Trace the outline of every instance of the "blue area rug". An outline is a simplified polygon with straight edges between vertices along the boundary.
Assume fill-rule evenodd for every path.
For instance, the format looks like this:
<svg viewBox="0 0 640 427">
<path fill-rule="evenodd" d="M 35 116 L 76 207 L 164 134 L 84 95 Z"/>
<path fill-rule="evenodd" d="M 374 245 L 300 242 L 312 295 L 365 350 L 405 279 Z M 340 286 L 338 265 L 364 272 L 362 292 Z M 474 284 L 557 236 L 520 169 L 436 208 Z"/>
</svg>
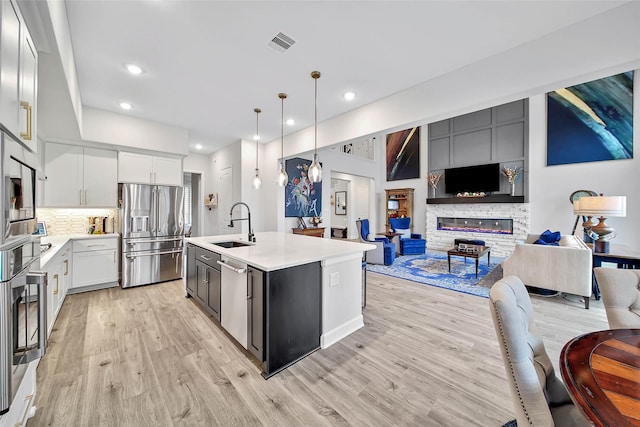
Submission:
<svg viewBox="0 0 640 427">
<path fill-rule="evenodd" d="M 447 253 L 442 251 L 428 250 L 425 255 L 410 255 L 397 257 L 391 266 L 372 264 L 367 264 L 367 271 L 375 272 L 416 282 L 487 298 L 491 285 L 502 277 L 500 267 L 492 275 L 491 273 L 505 258 L 491 256 L 491 264 L 487 266 L 487 256 L 480 258 L 479 262 L 478 277 L 475 276 L 475 260 L 471 258 L 465 258 L 457 256 L 451 256 L 451 274 L 448 270 Z M 496 280 L 485 280 L 494 276 Z"/>
</svg>

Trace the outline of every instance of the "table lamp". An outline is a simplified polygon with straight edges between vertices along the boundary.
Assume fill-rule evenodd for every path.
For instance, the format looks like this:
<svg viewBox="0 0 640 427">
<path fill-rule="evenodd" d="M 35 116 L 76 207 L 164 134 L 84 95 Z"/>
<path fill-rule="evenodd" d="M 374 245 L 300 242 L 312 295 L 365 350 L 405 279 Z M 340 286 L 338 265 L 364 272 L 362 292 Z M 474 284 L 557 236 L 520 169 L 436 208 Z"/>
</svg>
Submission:
<svg viewBox="0 0 640 427">
<path fill-rule="evenodd" d="M 626 196 L 594 196 L 592 197 L 581 197 L 574 202 L 574 214 L 586 216 L 589 218 L 585 224 L 589 230 L 589 233 L 594 240 L 594 251 L 601 253 L 609 253 L 609 241 L 613 239 L 616 235 L 615 230 L 610 226 L 605 223 L 607 217 L 626 217 Z M 590 217 L 599 216 L 597 224 L 590 223 L 590 218 Z"/>
</svg>

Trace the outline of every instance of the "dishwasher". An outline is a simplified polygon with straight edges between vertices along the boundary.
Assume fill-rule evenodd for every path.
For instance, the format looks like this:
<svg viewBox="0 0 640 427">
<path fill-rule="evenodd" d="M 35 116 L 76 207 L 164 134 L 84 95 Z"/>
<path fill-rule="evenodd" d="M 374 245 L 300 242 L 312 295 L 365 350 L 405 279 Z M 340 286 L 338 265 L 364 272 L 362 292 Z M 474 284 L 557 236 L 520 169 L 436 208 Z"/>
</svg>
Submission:
<svg viewBox="0 0 640 427">
<path fill-rule="evenodd" d="M 247 347 L 248 320 L 247 313 L 247 265 L 235 259 L 222 255 L 221 260 L 217 261 L 221 267 L 221 325 L 231 335 L 246 349 Z"/>
</svg>

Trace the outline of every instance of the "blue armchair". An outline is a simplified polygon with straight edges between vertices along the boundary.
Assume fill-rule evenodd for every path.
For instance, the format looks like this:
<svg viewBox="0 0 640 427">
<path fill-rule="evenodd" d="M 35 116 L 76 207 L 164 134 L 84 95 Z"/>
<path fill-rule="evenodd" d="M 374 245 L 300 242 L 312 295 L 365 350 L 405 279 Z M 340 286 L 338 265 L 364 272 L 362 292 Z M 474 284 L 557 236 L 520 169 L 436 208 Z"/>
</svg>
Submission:
<svg viewBox="0 0 640 427">
<path fill-rule="evenodd" d="M 394 263 L 396 250 L 395 243 L 389 242 L 389 239 L 385 237 L 380 237 L 370 236 L 369 219 L 362 219 L 356 221 L 359 234 L 359 240 L 364 243 L 370 243 L 376 245 L 376 249 L 373 249 L 366 252 L 365 258 L 367 263 L 390 265 Z"/>
<path fill-rule="evenodd" d="M 410 226 L 411 218 L 406 217 L 404 218 L 389 218 L 389 223 L 393 232 L 402 234 L 399 238 L 400 255 L 404 255 L 425 254 L 426 250 L 426 240 L 422 238 L 422 234 L 410 233 Z"/>
</svg>

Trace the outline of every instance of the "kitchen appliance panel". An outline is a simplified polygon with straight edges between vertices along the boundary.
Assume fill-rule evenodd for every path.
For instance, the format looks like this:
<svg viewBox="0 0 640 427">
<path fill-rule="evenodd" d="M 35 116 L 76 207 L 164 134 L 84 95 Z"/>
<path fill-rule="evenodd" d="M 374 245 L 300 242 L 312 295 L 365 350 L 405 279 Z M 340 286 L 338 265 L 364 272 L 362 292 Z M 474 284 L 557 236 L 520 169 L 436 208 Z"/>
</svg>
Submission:
<svg viewBox="0 0 640 427">
<path fill-rule="evenodd" d="M 177 249 L 154 251 L 143 251 L 127 253 L 123 252 L 122 259 L 122 278 L 121 283 L 123 288 L 138 286 L 178 279 L 182 276 L 182 248 Z"/>
<path fill-rule="evenodd" d="M 2 179 L 1 188 L 2 211 L 0 209 L 0 223 L 4 226 L 3 231 L 0 235 L 0 245 L 19 239 L 23 236 L 32 234 L 36 229 L 35 207 L 36 197 L 36 178 L 37 160 L 36 155 L 21 143 L 2 131 L 0 126 L 0 146 L 1 150 L 0 175 Z"/>
<path fill-rule="evenodd" d="M 247 286 L 247 265 L 237 260 L 223 255 L 218 263 L 221 267 L 221 325 L 247 350 L 247 335 L 248 331 L 247 302 L 248 297 Z"/>
<path fill-rule="evenodd" d="M 155 198 L 157 207 L 157 213 L 154 219 L 155 229 L 155 235 L 158 237 L 182 235 L 184 231 L 183 198 L 183 188 L 174 186 L 157 186 Z"/>
<path fill-rule="evenodd" d="M 149 185 L 133 184 L 120 184 L 119 190 L 121 203 L 120 214 L 120 219 L 121 233 L 124 238 L 130 238 L 153 237 L 154 235 L 152 222 L 155 217 L 156 211 L 153 205 L 153 187 Z"/>
</svg>

